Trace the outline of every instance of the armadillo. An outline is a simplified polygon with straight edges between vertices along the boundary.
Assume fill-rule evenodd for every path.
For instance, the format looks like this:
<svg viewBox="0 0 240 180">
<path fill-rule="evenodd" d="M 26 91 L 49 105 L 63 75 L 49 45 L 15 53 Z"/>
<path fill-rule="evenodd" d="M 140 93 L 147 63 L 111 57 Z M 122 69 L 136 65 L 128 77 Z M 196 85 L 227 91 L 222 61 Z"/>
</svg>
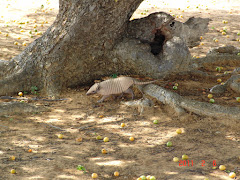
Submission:
<svg viewBox="0 0 240 180">
<path fill-rule="evenodd" d="M 103 97 L 97 102 L 102 102 L 108 97 L 111 95 L 124 93 L 128 93 L 132 95 L 132 99 L 134 98 L 134 94 L 131 88 L 129 88 L 133 85 L 140 85 L 149 84 L 154 82 L 157 80 L 153 81 L 145 82 L 140 82 L 133 78 L 129 77 L 122 76 L 122 77 L 115 78 L 106 80 L 99 83 L 96 83 L 92 86 L 90 88 L 87 92 L 86 95 L 95 94 L 95 93 L 103 95 Z"/>
</svg>

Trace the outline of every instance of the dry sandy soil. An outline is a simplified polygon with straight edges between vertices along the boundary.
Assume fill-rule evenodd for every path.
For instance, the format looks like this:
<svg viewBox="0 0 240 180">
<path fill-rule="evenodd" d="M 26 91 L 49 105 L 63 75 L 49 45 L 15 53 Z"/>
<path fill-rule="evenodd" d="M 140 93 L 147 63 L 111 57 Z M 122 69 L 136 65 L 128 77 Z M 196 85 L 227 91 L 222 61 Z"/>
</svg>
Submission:
<svg viewBox="0 0 240 180">
<path fill-rule="evenodd" d="M 48 102 L 42 101 L 32 102 L 50 108 L 49 112 L 30 114 L 5 115 L 0 117 L 0 180 L 45 179 L 73 179 L 86 180 L 91 179 L 91 173 L 98 173 L 98 179 L 136 180 L 141 175 L 153 175 L 159 180 L 224 180 L 233 179 L 227 176 L 230 171 L 235 171 L 237 175 L 236 179 L 240 179 L 240 124 L 238 120 L 204 117 L 189 113 L 179 117 L 168 107 L 153 100 L 154 107 L 145 109 L 141 116 L 136 108 L 123 106 L 121 101 L 129 101 L 129 96 L 119 100 L 108 99 L 105 103 L 97 104 L 98 96 L 86 97 L 85 92 L 90 87 L 79 87 L 75 89 L 68 89 L 62 96 L 68 100 L 56 102 Z M 133 18 L 141 17 L 156 11 L 164 11 L 174 15 L 179 20 L 185 22 L 190 16 L 201 17 L 207 17 L 212 19 L 209 25 L 209 32 L 202 37 L 203 44 L 190 50 L 196 61 L 200 57 L 205 55 L 210 48 L 225 45 L 233 45 L 239 47 L 240 42 L 236 40 L 240 31 L 240 11 L 238 6 L 240 1 L 231 1 L 232 7 L 224 1 L 201 1 L 202 4 L 192 4 L 186 1 L 176 1 L 180 4 L 170 0 L 166 3 L 161 1 L 145 1 L 136 12 Z M 41 3 L 30 0 L 25 4 L 10 0 L 1 2 L 0 25 L 0 59 L 8 60 L 18 54 L 30 43 L 37 38 L 48 28 L 54 20 L 58 11 L 56 1 L 41 1 Z M 217 78 L 209 80 L 186 76 L 180 77 L 171 76 L 159 84 L 171 90 L 174 83 L 179 83 L 177 93 L 201 101 L 208 101 L 207 95 L 209 88 L 218 83 Z M 240 96 L 227 91 L 222 97 L 215 97 L 215 103 L 230 106 L 240 106 L 235 97 Z M 182 167 L 182 162 L 173 162 L 173 157 L 181 158 L 183 154 L 189 155 L 189 160 L 186 165 Z M 215 75 L 220 74 L 214 69 L 222 64 L 207 67 L 203 70 Z M 236 64 L 223 65 L 223 72 L 232 70 L 240 65 Z M 98 135 L 109 138 L 109 142 L 95 139 Z M 226 170 L 221 172 L 218 168 L 222 164 L 226 166 Z M 86 173 L 76 168 L 81 165 L 86 169 Z M 220 31 L 224 26 L 227 31 L 225 36 Z M 117 178 L 113 176 L 114 171 L 121 173 Z M 170 148 L 165 145 L 170 141 L 174 145 Z M 178 128 L 183 130 L 182 134 L 175 133 Z M 15 169 L 17 174 L 11 174 L 11 169 Z M 102 149 L 106 149 L 107 154 L 102 154 Z M 158 120 L 159 124 L 154 124 L 152 120 Z M 135 138 L 134 142 L 129 140 L 130 136 Z M 58 138 L 59 133 L 63 135 L 63 139 Z M 126 127 L 120 127 L 121 123 L 125 123 Z M 24 95 L 29 98 L 35 95 Z M 218 38 L 218 43 L 212 40 Z M 228 78 L 221 78 L 224 82 Z M 137 93 L 137 98 L 142 97 Z M 223 20 L 228 21 L 224 25 Z M 33 152 L 28 152 L 30 148 Z M 15 160 L 10 158 L 14 156 Z"/>
</svg>

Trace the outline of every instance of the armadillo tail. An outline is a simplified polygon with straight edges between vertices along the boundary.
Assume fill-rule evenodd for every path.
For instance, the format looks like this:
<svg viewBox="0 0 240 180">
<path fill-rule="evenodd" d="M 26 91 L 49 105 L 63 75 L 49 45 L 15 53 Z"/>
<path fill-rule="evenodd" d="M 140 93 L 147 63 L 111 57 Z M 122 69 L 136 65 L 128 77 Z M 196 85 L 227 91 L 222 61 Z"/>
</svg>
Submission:
<svg viewBox="0 0 240 180">
<path fill-rule="evenodd" d="M 141 82 L 141 81 L 134 80 L 134 84 L 138 85 L 142 85 L 149 84 L 156 82 L 157 80 L 145 82 Z"/>
</svg>

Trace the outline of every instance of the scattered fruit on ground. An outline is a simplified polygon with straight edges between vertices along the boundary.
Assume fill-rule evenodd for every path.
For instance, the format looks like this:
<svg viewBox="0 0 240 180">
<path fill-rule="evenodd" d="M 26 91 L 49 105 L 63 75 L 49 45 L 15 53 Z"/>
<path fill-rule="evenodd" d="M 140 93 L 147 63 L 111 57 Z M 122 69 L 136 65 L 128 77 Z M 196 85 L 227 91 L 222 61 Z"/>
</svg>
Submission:
<svg viewBox="0 0 240 180">
<path fill-rule="evenodd" d="M 158 124 L 160 122 L 157 120 L 153 120 L 154 125 L 155 124 Z"/>
<path fill-rule="evenodd" d="M 14 42 L 14 45 L 18 45 L 18 42 Z"/>
<path fill-rule="evenodd" d="M 229 175 L 230 178 L 235 178 L 236 177 L 236 173 L 234 172 L 230 172 Z"/>
<path fill-rule="evenodd" d="M 15 156 L 10 156 L 10 158 L 9 159 L 13 161 L 16 159 Z"/>
<path fill-rule="evenodd" d="M 236 101 L 239 102 L 240 102 L 240 97 L 236 97 Z"/>
<path fill-rule="evenodd" d="M 117 171 L 115 171 L 114 174 L 114 176 L 119 176 L 119 172 Z"/>
<path fill-rule="evenodd" d="M 181 134 L 182 132 L 182 130 L 181 129 L 177 129 L 176 132 L 177 134 Z"/>
<path fill-rule="evenodd" d="M 105 116 L 103 115 L 99 115 L 99 118 L 103 118 Z"/>
<path fill-rule="evenodd" d="M 156 180 L 155 176 L 151 176 L 150 179 L 151 180 Z"/>
<path fill-rule="evenodd" d="M 171 143 L 170 141 L 166 143 L 167 147 L 171 147 L 172 145 L 172 141 Z"/>
<path fill-rule="evenodd" d="M 98 140 L 102 140 L 103 139 L 102 136 L 99 135 L 95 138 Z"/>
<path fill-rule="evenodd" d="M 77 137 L 79 138 L 76 138 L 77 143 L 78 142 L 82 142 L 82 138 L 81 137 Z"/>
<path fill-rule="evenodd" d="M 184 154 L 183 156 L 182 154 L 182 159 L 185 160 L 187 160 L 189 158 L 188 155 Z"/>
<path fill-rule="evenodd" d="M 151 176 L 152 175 L 149 175 L 145 177 L 147 178 L 145 179 L 150 180 Z"/>
<path fill-rule="evenodd" d="M 226 170 L 226 166 L 222 165 L 221 166 L 220 164 L 219 169 L 223 171 Z"/>
<path fill-rule="evenodd" d="M 23 96 L 23 92 L 19 92 L 18 95 L 19 96 Z"/>
<path fill-rule="evenodd" d="M 102 154 L 107 154 L 107 150 L 103 149 L 102 150 Z"/>
<path fill-rule="evenodd" d="M 103 141 L 106 142 L 110 141 L 109 140 L 109 138 L 108 137 L 104 137 Z"/>
<path fill-rule="evenodd" d="M 14 174 L 16 173 L 16 170 L 15 169 L 11 169 L 11 173 Z"/>
<path fill-rule="evenodd" d="M 59 139 L 63 139 L 63 134 L 59 134 L 58 137 Z"/>
<path fill-rule="evenodd" d="M 32 151 L 32 149 L 28 149 L 28 152 L 31 153 Z"/>
<path fill-rule="evenodd" d="M 125 127 L 125 123 L 121 123 L 121 127 Z"/>
<path fill-rule="evenodd" d="M 214 103 L 216 101 L 214 99 L 210 99 L 209 101 L 210 103 Z"/>
<path fill-rule="evenodd" d="M 220 79 L 217 79 L 217 82 L 220 83 L 222 82 L 222 79 L 218 78 Z"/>
<path fill-rule="evenodd" d="M 176 90 L 177 90 L 178 87 L 177 86 L 173 86 L 173 89 Z"/>
<path fill-rule="evenodd" d="M 98 177 L 97 173 L 92 173 L 92 178 L 94 179 L 98 178 Z"/>
<path fill-rule="evenodd" d="M 212 94 L 208 94 L 208 96 L 206 96 L 210 99 L 214 96 Z"/>
<path fill-rule="evenodd" d="M 179 158 L 178 157 L 174 157 L 173 160 L 175 162 L 179 162 Z"/>
<path fill-rule="evenodd" d="M 134 137 L 130 137 L 129 139 L 130 141 L 134 141 Z"/>
<path fill-rule="evenodd" d="M 140 176 L 141 179 L 143 180 L 147 180 L 145 175 Z"/>
</svg>

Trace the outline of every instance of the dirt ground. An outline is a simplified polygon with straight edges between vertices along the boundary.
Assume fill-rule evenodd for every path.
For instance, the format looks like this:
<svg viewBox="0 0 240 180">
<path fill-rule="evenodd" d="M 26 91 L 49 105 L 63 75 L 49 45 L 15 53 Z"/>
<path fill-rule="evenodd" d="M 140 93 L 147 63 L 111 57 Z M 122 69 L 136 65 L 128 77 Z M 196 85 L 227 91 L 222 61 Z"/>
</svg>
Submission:
<svg viewBox="0 0 240 180">
<path fill-rule="evenodd" d="M 240 179 L 240 124 L 238 120 L 205 117 L 199 116 L 190 112 L 180 117 L 174 114 L 173 110 L 153 99 L 154 107 L 145 109 L 141 116 L 137 109 L 123 105 L 120 101 L 128 101 L 130 97 L 126 96 L 122 99 L 114 100 L 110 98 L 100 104 L 95 102 L 101 98 L 96 95 L 87 97 L 85 93 L 89 87 L 79 87 L 75 89 L 69 89 L 61 96 L 67 100 L 55 102 L 39 101 L 33 103 L 49 107 L 51 111 L 42 113 L 6 115 L 0 117 L 0 180 L 51 179 L 73 179 L 86 180 L 91 179 L 91 173 L 97 173 L 99 180 L 109 179 L 128 180 L 135 180 L 142 175 L 153 175 L 158 180 L 222 180 L 233 179 L 228 176 L 229 172 L 235 171 L 237 175 L 236 179 Z M 240 46 L 237 33 L 240 32 L 240 11 L 238 6 L 240 1 L 231 1 L 232 7 L 222 2 L 208 1 L 207 8 L 204 0 L 199 4 L 194 5 L 187 1 L 181 1 L 181 4 L 172 4 L 170 0 L 166 3 L 161 1 L 152 0 L 144 2 L 136 12 L 133 18 L 141 17 L 156 11 L 164 11 L 175 15 L 177 19 L 184 22 L 191 16 L 200 17 L 207 17 L 212 19 L 209 25 L 209 32 L 203 36 L 201 45 L 190 50 L 196 61 L 207 53 L 210 48 L 226 45 Z M 54 20 L 58 10 L 56 1 L 42 1 L 38 5 L 29 0 L 27 5 L 17 4 L 18 1 L 9 0 L 1 3 L 0 24 L 0 59 L 8 60 L 21 52 L 27 45 L 40 36 L 51 24 Z M 226 71 L 231 71 L 240 65 L 229 63 L 209 66 L 202 69 L 217 77 L 212 79 L 205 79 L 185 76 L 169 77 L 159 84 L 186 97 L 201 101 L 208 102 L 209 88 L 219 83 L 217 75 L 222 74 Z M 235 98 L 240 95 L 229 92 L 221 96 L 214 96 L 215 103 L 227 106 L 240 106 Z M 184 167 L 182 161 L 173 163 L 173 157 L 181 158 L 185 154 L 189 156 Z M 96 139 L 98 135 L 109 138 L 109 142 L 104 142 Z M 219 165 L 225 165 L 227 170 L 223 171 L 218 169 Z M 220 73 L 215 70 L 217 66 L 224 67 Z M 172 86 L 178 82 L 178 90 L 172 90 Z M 85 172 L 76 168 L 80 165 L 87 170 Z M 120 174 L 117 178 L 112 174 L 117 170 Z M 223 83 L 230 76 L 221 77 Z M 172 142 L 172 147 L 167 147 L 166 142 Z M 176 129 L 181 129 L 183 133 L 177 134 Z M 11 169 L 15 169 L 17 174 L 11 174 Z M 226 35 L 222 35 L 222 29 L 226 30 Z M 107 150 L 106 154 L 102 154 L 102 149 Z M 130 141 L 128 137 L 134 137 L 134 141 Z M 62 139 L 58 138 L 59 133 L 63 135 Z M 158 120 L 158 124 L 154 124 L 153 120 Z M 35 95 L 25 95 L 25 97 L 32 97 Z M 141 98 L 141 94 L 137 94 L 137 98 Z M 125 123 L 125 127 L 121 127 L 121 123 Z M 218 42 L 213 41 L 218 38 Z"/>
</svg>

